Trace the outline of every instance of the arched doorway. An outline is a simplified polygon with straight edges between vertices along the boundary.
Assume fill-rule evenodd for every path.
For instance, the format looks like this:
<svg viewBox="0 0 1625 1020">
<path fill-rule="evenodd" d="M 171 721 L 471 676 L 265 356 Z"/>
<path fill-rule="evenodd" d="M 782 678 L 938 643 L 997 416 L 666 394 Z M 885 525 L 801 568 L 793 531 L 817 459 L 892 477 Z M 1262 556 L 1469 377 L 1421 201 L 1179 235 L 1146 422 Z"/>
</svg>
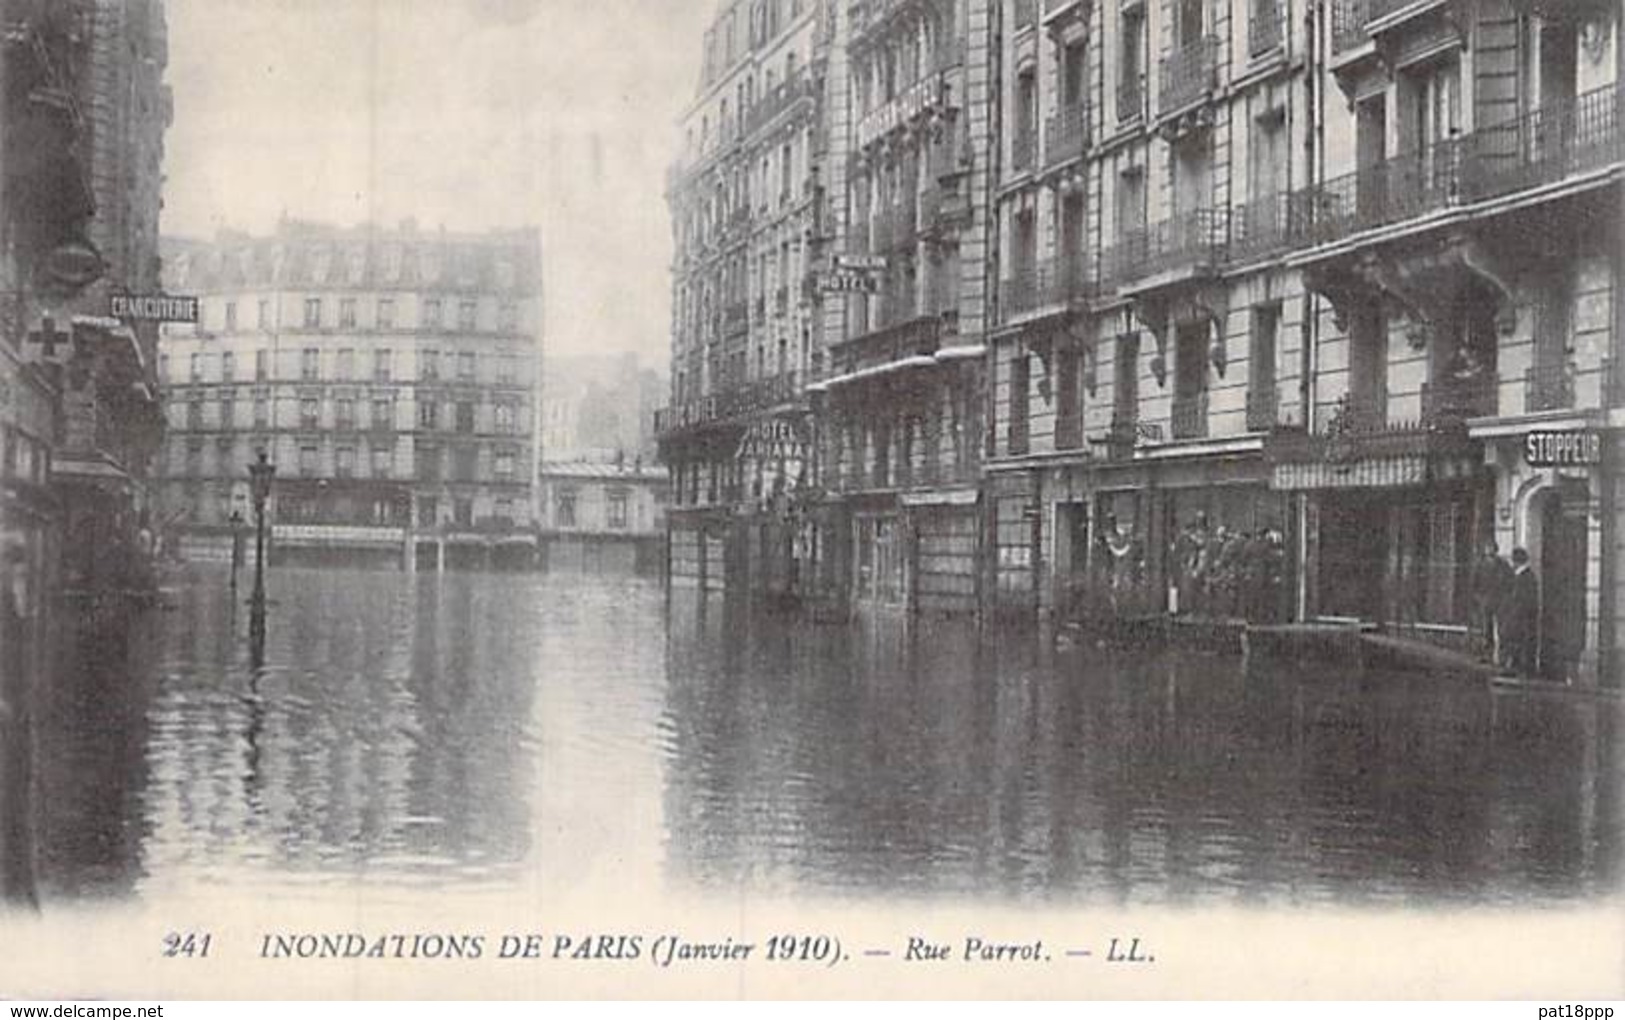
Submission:
<svg viewBox="0 0 1625 1020">
<path fill-rule="evenodd" d="M 1585 645 L 1587 614 L 1585 600 L 1588 539 L 1586 490 L 1584 484 L 1565 479 L 1534 494 L 1528 506 L 1527 541 L 1532 564 L 1537 568 L 1541 589 L 1541 604 L 1538 663 L 1541 675 L 1554 681 L 1575 677 Z"/>
</svg>

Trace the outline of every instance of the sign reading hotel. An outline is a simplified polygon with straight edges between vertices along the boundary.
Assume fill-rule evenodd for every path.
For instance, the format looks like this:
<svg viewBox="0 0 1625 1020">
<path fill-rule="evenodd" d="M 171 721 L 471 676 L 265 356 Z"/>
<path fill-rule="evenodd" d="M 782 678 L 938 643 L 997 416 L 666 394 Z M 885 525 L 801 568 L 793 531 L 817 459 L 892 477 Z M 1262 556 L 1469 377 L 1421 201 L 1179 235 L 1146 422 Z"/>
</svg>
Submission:
<svg viewBox="0 0 1625 1020">
<path fill-rule="evenodd" d="M 1602 460 L 1602 439 L 1598 432 L 1590 430 L 1564 430 L 1560 431 L 1535 431 L 1527 434 L 1524 441 L 1524 456 L 1528 465 L 1535 467 L 1583 466 L 1599 465 Z"/>
<path fill-rule="evenodd" d="M 199 299 L 193 296 L 115 294 L 110 297 L 110 315 L 114 318 L 140 321 L 196 324 L 199 320 Z"/>
</svg>

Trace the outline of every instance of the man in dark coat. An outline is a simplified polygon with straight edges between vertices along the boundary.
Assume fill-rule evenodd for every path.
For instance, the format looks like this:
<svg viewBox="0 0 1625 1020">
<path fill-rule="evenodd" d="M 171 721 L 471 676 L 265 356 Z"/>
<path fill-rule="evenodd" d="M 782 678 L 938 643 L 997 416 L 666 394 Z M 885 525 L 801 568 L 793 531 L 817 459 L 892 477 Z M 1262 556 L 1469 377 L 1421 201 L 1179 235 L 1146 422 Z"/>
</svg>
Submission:
<svg viewBox="0 0 1625 1020">
<path fill-rule="evenodd" d="M 1504 661 L 1504 654 L 1497 655 L 1497 640 L 1505 641 L 1499 621 L 1504 600 L 1510 590 L 1513 577 L 1512 569 L 1500 555 L 1494 540 L 1485 543 L 1482 555 L 1474 570 L 1472 599 L 1476 634 L 1482 656 L 1490 662 Z"/>
<path fill-rule="evenodd" d="M 1531 565 L 1528 552 L 1520 547 L 1512 551 L 1512 582 L 1497 618 L 1502 631 L 1503 652 L 1507 664 L 1521 675 L 1532 676 L 1536 674 L 1540 611 L 1540 594 L 1539 581 Z"/>
</svg>

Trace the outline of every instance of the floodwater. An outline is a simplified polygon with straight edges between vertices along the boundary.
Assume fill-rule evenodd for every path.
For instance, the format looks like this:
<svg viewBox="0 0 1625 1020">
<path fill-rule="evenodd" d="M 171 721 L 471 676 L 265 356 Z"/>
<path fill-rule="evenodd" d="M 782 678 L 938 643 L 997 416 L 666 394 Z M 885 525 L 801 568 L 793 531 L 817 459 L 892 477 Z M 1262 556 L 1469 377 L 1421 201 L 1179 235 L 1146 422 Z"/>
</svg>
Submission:
<svg viewBox="0 0 1625 1020">
<path fill-rule="evenodd" d="M 144 900 L 209 891 L 342 898 L 361 888 L 501 893 L 542 875 L 561 888 L 630 883 L 695 893 L 744 890 L 862 900 L 900 895 L 948 901 L 1077 904 L 1516 904 L 1594 900 L 1620 890 L 1622 830 L 1618 699 L 1489 690 L 1434 678 L 1301 673 L 1198 654 L 1135 655 L 1014 635 L 980 638 L 966 623 L 910 626 L 890 615 L 837 626 L 763 615 L 635 578 L 273 570 L 265 663 L 250 665 L 247 614 L 218 571 L 201 569 L 176 581 L 167 610 L 150 612 L 128 633 L 77 641 L 37 718 L 38 875 L 43 904 Z"/>
</svg>

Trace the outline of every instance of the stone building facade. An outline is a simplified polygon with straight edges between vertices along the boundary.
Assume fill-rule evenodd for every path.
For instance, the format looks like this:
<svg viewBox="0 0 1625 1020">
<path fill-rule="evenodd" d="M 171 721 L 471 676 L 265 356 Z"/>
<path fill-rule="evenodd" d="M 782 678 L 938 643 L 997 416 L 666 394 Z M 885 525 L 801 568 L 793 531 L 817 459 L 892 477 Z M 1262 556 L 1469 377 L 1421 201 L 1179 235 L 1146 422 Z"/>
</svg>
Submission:
<svg viewBox="0 0 1625 1020">
<path fill-rule="evenodd" d="M 811 567 L 849 602 L 980 610 L 989 617 L 1354 623 L 1487 657 L 1506 654 L 1488 628 L 1487 553 L 1524 549 L 1542 582 L 1533 667 L 1548 678 L 1618 682 L 1624 644 L 1619 496 L 1621 283 L 1620 4 L 1611 0 L 1192 0 L 877 0 L 820 7 L 830 24 L 823 128 L 829 140 L 830 247 L 811 252 L 822 316 L 807 393 L 814 424 L 818 519 Z M 971 564 L 972 582 L 938 585 L 957 556 Z M 969 451 L 949 440 L 967 427 L 979 438 Z"/>
<path fill-rule="evenodd" d="M 353 560 L 432 565 L 528 564 L 534 557 L 540 250 L 536 233 L 523 230 L 474 234 L 419 230 L 410 221 L 393 230 L 368 227 L 345 229 L 285 221 L 268 237 L 224 233 L 210 242 L 167 241 L 166 280 L 171 291 L 201 297 L 198 326 L 167 326 L 159 361 L 169 425 L 162 475 L 163 520 L 180 545 L 198 551 L 228 549 L 234 516 L 251 520 L 247 466 L 262 449 L 278 469 L 272 517 L 276 559 Z"/>
</svg>

